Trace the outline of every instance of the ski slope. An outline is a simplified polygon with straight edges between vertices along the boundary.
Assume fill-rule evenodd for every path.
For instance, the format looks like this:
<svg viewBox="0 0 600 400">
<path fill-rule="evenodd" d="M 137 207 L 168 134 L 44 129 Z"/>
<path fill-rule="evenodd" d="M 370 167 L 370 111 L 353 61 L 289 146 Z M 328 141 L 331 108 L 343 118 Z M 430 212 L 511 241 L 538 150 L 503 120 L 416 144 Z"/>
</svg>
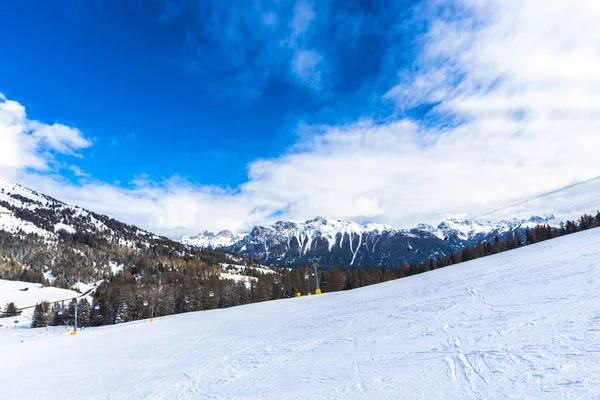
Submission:
<svg viewBox="0 0 600 400">
<path fill-rule="evenodd" d="M 351 291 L 275 301 L 227 309 L 165 317 L 154 323 L 145 321 L 93 329 L 74 336 L 47 329 L 0 330 L 0 398 L 13 399 L 444 399 L 600 399 L 600 229 L 596 229 L 404 279 Z"/>
</svg>

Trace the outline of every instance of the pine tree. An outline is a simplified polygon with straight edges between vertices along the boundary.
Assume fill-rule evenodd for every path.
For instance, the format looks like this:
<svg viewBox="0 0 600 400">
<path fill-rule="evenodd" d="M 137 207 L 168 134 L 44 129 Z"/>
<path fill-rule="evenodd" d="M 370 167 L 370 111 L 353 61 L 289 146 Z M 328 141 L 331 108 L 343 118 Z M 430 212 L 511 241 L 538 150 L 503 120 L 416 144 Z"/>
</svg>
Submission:
<svg viewBox="0 0 600 400">
<path fill-rule="evenodd" d="M 54 303 L 52 306 L 51 317 L 52 315 L 50 324 L 53 326 L 60 326 L 65 324 L 64 319 L 64 311 L 62 305 L 58 303 Z"/>
<path fill-rule="evenodd" d="M 89 326 L 90 322 L 90 305 L 87 299 L 85 298 L 81 298 L 78 304 L 78 326 L 85 327 Z"/>
<path fill-rule="evenodd" d="M 74 325 L 75 309 L 76 300 L 74 298 L 69 304 L 67 307 L 66 312 L 62 313 L 64 314 L 64 321 L 66 325 Z"/>
<path fill-rule="evenodd" d="M 118 293 L 115 298 L 111 307 L 111 312 L 110 319 L 111 323 L 117 324 L 127 322 L 131 319 L 129 319 L 128 308 L 124 296 L 120 293 Z"/>
<path fill-rule="evenodd" d="M 17 309 L 14 303 L 12 302 L 8 303 L 7 303 L 4 309 L 4 313 L 3 313 L 5 317 L 12 317 L 17 315 Z"/>
<path fill-rule="evenodd" d="M 48 320 L 46 312 L 45 312 L 43 304 L 36 304 L 33 315 L 31 327 L 33 328 L 37 328 L 44 327 L 48 326 Z"/>
<path fill-rule="evenodd" d="M 525 233 L 526 243 L 528 245 L 535 243 L 535 240 L 534 235 L 530 228 L 527 228 Z"/>
<path fill-rule="evenodd" d="M 96 299 L 94 298 L 91 306 L 90 315 L 90 320 L 89 322 L 90 326 L 98 326 L 103 325 L 103 320 L 102 315 L 100 311 L 100 306 Z"/>
<path fill-rule="evenodd" d="M 127 309 L 127 305 L 123 302 L 119 302 L 116 307 L 115 312 L 114 323 L 117 324 L 123 323 L 129 321 Z"/>
</svg>

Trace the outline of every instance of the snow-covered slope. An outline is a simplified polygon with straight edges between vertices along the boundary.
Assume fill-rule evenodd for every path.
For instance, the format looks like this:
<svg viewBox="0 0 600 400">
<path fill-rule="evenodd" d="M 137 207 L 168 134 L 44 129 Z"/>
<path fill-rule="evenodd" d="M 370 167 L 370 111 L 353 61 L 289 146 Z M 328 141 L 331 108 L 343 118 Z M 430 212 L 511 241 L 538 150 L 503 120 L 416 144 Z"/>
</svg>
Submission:
<svg viewBox="0 0 600 400">
<path fill-rule="evenodd" d="M 428 257 L 447 255 L 468 245 L 473 245 L 480 241 L 492 240 L 497 236 L 502 238 L 510 232 L 521 232 L 528 227 L 533 227 L 537 224 L 546 224 L 557 225 L 552 215 L 543 217 L 533 217 L 527 220 L 517 219 L 496 222 L 473 220 L 447 219 L 436 227 L 422 223 L 410 230 L 395 229 L 388 225 L 376 224 L 361 225 L 354 222 L 333 220 L 319 217 L 302 223 L 281 221 L 269 226 L 257 226 L 247 235 L 236 235 L 228 232 L 215 235 L 208 232 L 199 235 L 195 238 L 182 237 L 181 241 L 191 246 L 221 248 L 260 260 L 268 265 L 304 265 L 313 257 L 320 257 L 324 264 L 375 265 L 399 264 L 403 261 L 419 262 Z M 408 251 L 409 244 L 415 251 Z"/>
<path fill-rule="evenodd" d="M 44 329 L 11 331 L 0 328 L 0 384 L 3 399 L 164 399 L 259 399 L 600 399 L 600 276 L 598 272 L 600 256 L 600 229 L 595 229 L 396 281 L 346 292 L 260 303 L 241 307 L 167 317 L 154 324 L 147 321 L 90 329 L 74 337 Z M 68 363 L 77 368 L 66 368 L 64 355 L 69 355 Z"/>
<path fill-rule="evenodd" d="M 44 287 L 40 284 L 15 281 L 0 280 L 0 308 L 4 308 L 6 303 L 13 302 L 17 308 L 25 308 L 34 306 L 38 303 L 45 301 L 53 302 L 54 301 L 64 300 L 68 303 L 72 298 L 80 296 L 82 294 L 72 290 L 63 289 L 52 287 Z M 13 328 L 14 326 L 26 328 L 30 327 L 31 323 L 31 317 L 33 313 L 33 308 L 27 308 L 19 317 L 0 318 L 0 325 Z"/>
</svg>

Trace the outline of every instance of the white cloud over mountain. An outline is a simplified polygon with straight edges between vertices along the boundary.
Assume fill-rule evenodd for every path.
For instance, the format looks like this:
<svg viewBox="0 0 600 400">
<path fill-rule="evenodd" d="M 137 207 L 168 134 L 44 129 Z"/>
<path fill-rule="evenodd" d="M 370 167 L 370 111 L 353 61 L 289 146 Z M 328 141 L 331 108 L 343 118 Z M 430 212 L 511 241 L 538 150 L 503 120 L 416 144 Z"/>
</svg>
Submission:
<svg viewBox="0 0 600 400">
<path fill-rule="evenodd" d="M 464 0 L 458 3 L 446 1 L 429 2 L 423 9 L 428 18 L 429 32 L 418 38 L 419 52 L 416 64 L 398 72 L 399 80 L 391 83 L 384 97 L 396 103 L 400 115 L 414 106 L 428 104 L 434 107 L 423 121 L 400 117 L 382 122 L 366 119 L 339 126 L 307 126 L 297 144 L 276 159 L 256 160 L 248 166 L 248 182 L 232 190 L 192 184 L 175 178 L 164 182 L 141 181 L 127 189 L 83 176 L 78 184 L 69 183 L 58 174 L 54 154 L 75 155 L 93 144 L 79 130 L 58 124 L 49 125 L 27 119 L 23 105 L 4 98 L 0 104 L 0 171 L 9 178 L 65 200 L 172 236 L 204 230 L 244 230 L 257 223 L 267 223 L 275 219 L 301 220 L 320 215 L 334 218 L 381 222 L 402 227 L 421 221 L 433 223 L 450 214 L 476 215 L 505 204 L 600 175 L 600 98 L 598 94 L 600 87 L 600 3 L 593 1 L 562 1 Z M 555 200 L 536 199 L 535 212 L 552 212 L 570 208 L 568 197 Z M 577 201 L 595 208 L 600 202 L 600 194 L 579 191 Z M 312 68 L 317 64 L 304 61 L 297 66 L 298 77 L 315 80 Z M 439 12 L 451 4 L 455 13 Z M 516 212 L 532 211 L 522 204 Z"/>
</svg>

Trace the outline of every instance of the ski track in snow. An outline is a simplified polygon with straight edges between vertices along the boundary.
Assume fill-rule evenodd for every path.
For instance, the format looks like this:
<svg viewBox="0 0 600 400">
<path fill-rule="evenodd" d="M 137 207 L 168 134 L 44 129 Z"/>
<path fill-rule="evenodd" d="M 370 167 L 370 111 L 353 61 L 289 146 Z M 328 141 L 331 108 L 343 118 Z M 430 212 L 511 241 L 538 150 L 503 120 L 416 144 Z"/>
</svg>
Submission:
<svg viewBox="0 0 600 400">
<path fill-rule="evenodd" d="M 226 309 L 164 317 L 154 323 L 146 321 L 89 329 L 76 336 L 62 335 L 62 329 L 0 329 L 0 398 L 9 399 L 259 399 L 600 399 L 600 284 L 597 271 L 600 260 L 600 229 L 596 229 L 528 247 L 391 282 L 345 292 L 267 302 Z"/>
</svg>

